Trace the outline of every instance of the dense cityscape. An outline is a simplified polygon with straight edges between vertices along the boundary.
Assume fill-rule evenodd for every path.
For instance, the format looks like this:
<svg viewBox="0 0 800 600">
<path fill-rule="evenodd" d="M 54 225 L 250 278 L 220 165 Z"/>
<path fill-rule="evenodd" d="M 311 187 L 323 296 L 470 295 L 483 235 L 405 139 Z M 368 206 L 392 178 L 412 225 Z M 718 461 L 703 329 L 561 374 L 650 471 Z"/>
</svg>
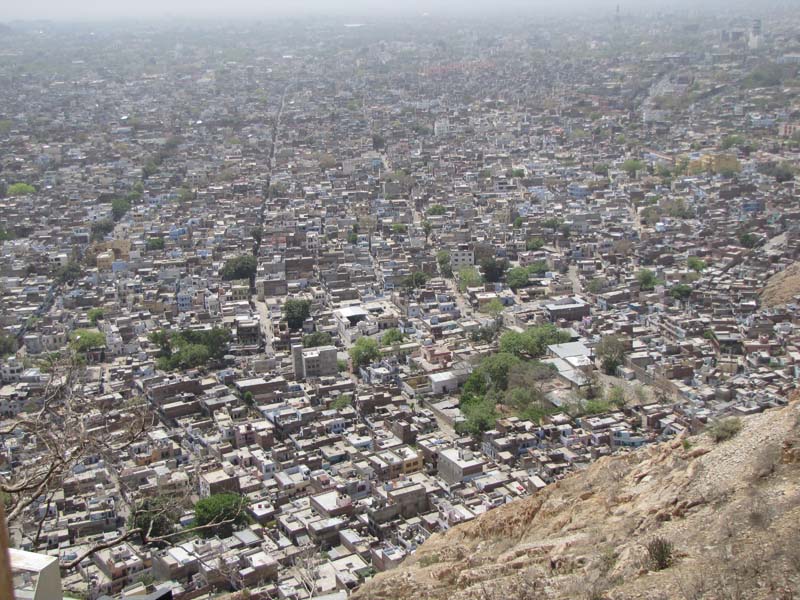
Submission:
<svg viewBox="0 0 800 600">
<path fill-rule="evenodd" d="M 0 485 L 13 561 L 27 557 L 35 578 L 15 577 L 18 598 L 55 598 L 34 594 L 36 578 L 55 573 L 65 598 L 246 598 L 343 600 L 375 574 L 395 568 L 431 536 L 551 485 L 603 457 L 709 430 L 721 439 L 734 435 L 748 416 L 785 406 L 800 377 L 800 206 L 796 181 L 800 143 L 800 21 L 792 10 L 742 13 L 676 10 L 648 14 L 619 9 L 570 19 L 500 16 L 494 22 L 421 16 L 404 19 L 72 24 L 18 21 L 0 29 Z"/>
</svg>

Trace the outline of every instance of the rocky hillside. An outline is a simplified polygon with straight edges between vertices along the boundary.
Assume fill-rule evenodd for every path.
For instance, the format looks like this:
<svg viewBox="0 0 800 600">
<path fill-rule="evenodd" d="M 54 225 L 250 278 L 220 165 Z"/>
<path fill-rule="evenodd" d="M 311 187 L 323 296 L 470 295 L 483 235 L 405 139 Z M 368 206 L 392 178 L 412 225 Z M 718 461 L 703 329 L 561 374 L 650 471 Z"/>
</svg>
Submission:
<svg viewBox="0 0 800 600">
<path fill-rule="evenodd" d="M 792 301 L 794 296 L 800 294 L 800 262 L 795 262 L 784 270 L 773 275 L 768 281 L 761 293 L 762 303 L 766 306 L 775 306 L 787 303 Z"/>
<path fill-rule="evenodd" d="M 447 532 L 432 536 L 401 568 L 378 575 L 353 596 L 359 600 L 436 600 L 557 598 L 572 599 L 781 599 L 800 598 L 800 402 L 796 399 L 789 407 L 742 419 L 743 429 L 729 440 L 717 443 L 706 434 L 599 460 L 589 468 L 549 487 L 534 497 L 512 503 Z M 647 548 L 654 539 L 669 542 L 673 550 L 661 552 L 662 565 L 655 564 L 658 547 Z"/>
</svg>

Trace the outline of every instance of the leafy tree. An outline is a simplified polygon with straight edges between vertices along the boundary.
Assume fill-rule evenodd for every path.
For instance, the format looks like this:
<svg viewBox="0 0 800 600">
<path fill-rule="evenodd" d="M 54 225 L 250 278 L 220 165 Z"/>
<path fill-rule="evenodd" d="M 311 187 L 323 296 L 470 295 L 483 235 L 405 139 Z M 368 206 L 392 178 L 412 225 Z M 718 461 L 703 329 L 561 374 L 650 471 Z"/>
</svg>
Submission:
<svg viewBox="0 0 800 600">
<path fill-rule="evenodd" d="M 424 286 L 428 280 L 428 276 L 423 272 L 419 271 L 415 271 L 405 278 L 403 282 L 403 286 L 408 289 L 411 290 L 417 289 Z"/>
<path fill-rule="evenodd" d="M 164 238 L 158 237 L 150 237 L 146 243 L 146 247 L 148 251 L 163 250 L 165 246 L 165 242 Z"/>
<path fill-rule="evenodd" d="M 463 293 L 467 288 L 481 286 L 484 280 L 481 275 L 475 267 L 464 267 L 458 271 L 459 288 Z"/>
<path fill-rule="evenodd" d="M 310 318 L 311 310 L 311 304 L 310 300 L 290 299 L 283 304 L 283 311 L 288 325 L 291 330 L 297 330 L 301 328 L 306 319 Z"/>
<path fill-rule="evenodd" d="M 407 232 L 407 225 L 402 223 L 396 223 L 391 226 L 391 232 L 396 235 L 401 234 L 406 234 Z"/>
<path fill-rule="evenodd" d="M 121 198 L 114 198 L 112 201 L 112 215 L 114 221 L 118 221 L 129 211 L 131 207 L 131 203 L 127 199 Z"/>
<path fill-rule="evenodd" d="M 369 365 L 380 357 L 380 352 L 378 344 L 374 339 L 367 337 L 360 337 L 349 351 L 350 356 L 353 362 L 356 367 L 361 367 Z"/>
<path fill-rule="evenodd" d="M 456 432 L 463 434 L 469 434 L 474 436 L 478 436 L 483 432 L 493 428 L 498 417 L 494 404 L 490 399 L 484 398 L 479 398 L 467 403 L 463 403 L 460 407 L 465 420 L 456 425 Z"/>
<path fill-rule="evenodd" d="M 679 300 L 684 301 L 690 297 L 693 290 L 691 286 L 684 284 L 678 284 L 670 287 L 670 295 L 674 298 Z"/>
<path fill-rule="evenodd" d="M 596 348 L 596 356 L 601 359 L 604 372 L 610 375 L 615 374 L 617 369 L 623 362 L 625 350 L 625 346 L 621 339 L 615 335 L 606 335 L 601 339 Z"/>
<path fill-rule="evenodd" d="M 358 242 L 358 235 L 356 232 L 352 231 L 350 232 L 349 232 L 347 236 L 347 240 L 349 244 L 354 245 Z"/>
<path fill-rule="evenodd" d="M 178 191 L 178 201 L 181 203 L 185 203 L 190 201 L 194 199 L 195 194 L 193 190 L 187 187 L 181 187 Z"/>
<path fill-rule="evenodd" d="M 13 232 L 8 230 L 8 229 L 0 227 L 0 243 L 10 240 L 14 240 L 14 236 Z"/>
<path fill-rule="evenodd" d="M 204 536 L 209 537 L 216 535 L 220 537 L 229 537 L 235 529 L 247 524 L 249 520 L 246 511 L 248 501 L 245 497 L 232 493 L 211 494 L 195 503 L 195 517 L 194 524 L 199 527 L 212 526 L 201 530 Z"/>
<path fill-rule="evenodd" d="M 106 235 L 113 231 L 114 227 L 113 221 L 105 219 L 97 221 L 92 224 L 90 229 L 91 233 L 91 239 L 94 241 L 102 241 Z"/>
<path fill-rule="evenodd" d="M 535 358 L 543 356 L 547 351 L 547 347 L 550 345 L 568 342 L 570 338 L 569 334 L 550 323 L 532 327 L 521 333 L 512 331 L 504 333 L 501 337 L 499 345 L 501 352 L 506 352 L 519 357 L 526 357 Z"/>
<path fill-rule="evenodd" d="M 303 346 L 309 348 L 332 345 L 332 338 L 330 334 L 331 333 L 318 331 L 308 335 L 303 338 Z"/>
<path fill-rule="evenodd" d="M 484 313 L 496 318 L 502 313 L 505 307 L 499 299 L 494 298 L 483 306 L 481 310 Z"/>
<path fill-rule="evenodd" d="M 255 227 L 251 229 L 250 234 L 253 239 L 259 244 L 260 244 L 263 238 L 263 231 L 260 227 Z"/>
<path fill-rule="evenodd" d="M 598 277 L 592 279 L 587 285 L 587 289 L 590 293 L 595 294 L 599 294 L 609 284 L 604 278 Z"/>
<path fill-rule="evenodd" d="M 597 163 L 593 169 L 593 173 L 600 176 L 608 176 L 609 170 L 609 165 L 606 163 Z"/>
<path fill-rule="evenodd" d="M 98 330 L 84 329 L 77 329 L 70 336 L 70 345 L 75 352 L 83 354 L 94 348 L 104 347 L 106 343 L 106 338 L 104 334 Z"/>
<path fill-rule="evenodd" d="M 519 216 L 517 217 L 516 217 L 513 223 L 513 227 L 517 229 L 521 228 L 524 223 L 524 219 L 520 216 Z"/>
<path fill-rule="evenodd" d="M 654 272 L 648 269 L 642 269 L 637 273 L 636 278 L 642 290 L 654 290 L 657 280 Z"/>
<path fill-rule="evenodd" d="M 338 163 L 335 157 L 329 154 L 322 154 L 319 159 L 319 166 L 322 171 L 330 170 L 336 167 Z"/>
<path fill-rule="evenodd" d="M 36 193 L 36 189 L 34 186 L 24 183 L 18 182 L 20 183 L 15 183 L 9 186 L 6 192 L 8 196 L 12 197 L 30 195 Z"/>
<path fill-rule="evenodd" d="M 254 397 L 251 391 L 245 391 L 242 396 L 242 400 L 246 406 L 250 407 L 254 406 Z"/>
<path fill-rule="evenodd" d="M 426 241 L 432 231 L 433 227 L 431 223 L 430 223 L 427 219 L 422 222 L 422 228 L 424 233 L 426 237 Z"/>
<path fill-rule="evenodd" d="M 621 167 L 629 176 L 633 176 L 636 172 L 641 171 L 644 167 L 644 163 L 637 159 L 628 159 L 623 163 Z"/>
<path fill-rule="evenodd" d="M 505 352 L 499 352 L 488 356 L 483 359 L 480 364 L 479 369 L 488 379 L 493 386 L 500 390 L 506 390 L 508 386 L 508 377 L 511 369 L 520 365 L 520 359 L 513 355 Z"/>
<path fill-rule="evenodd" d="M 97 307 L 96 308 L 92 308 L 87 312 L 87 316 L 92 323 L 96 325 L 98 320 L 102 319 L 104 316 L 104 309 Z"/>
<path fill-rule="evenodd" d="M 69 262 L 68 264 L 56 270 L 54 276 L 57 282 L 64 284 L 65 283 L 73 283 L 81 274 L 81 269 L 80 265 L 74 262 Z"/>
<path fill-rule="evenodd" d="M 513 290 L 517 290 L 524 287 L 527 287 L 529 283 L 530 271 L 525 267 L 516 267 L 509 270 L 506 280 L 509 287 Z"/>
<path fill-rule="evenodd" d="M 226 281 L 234 280 L 249 279 L 255 276 L 257 269 L 257 261 L 255 257 L 251 255 L 242 255 L 226 261 L 220 272 L 221 278 Z"/>
<path fill-rule="evenodd" d="M 429 216 L 440 216 L 445 214 L 446 210 L 444 206 L 440 204 L 434 204 L 428 209 L 427 214 Z"/>
<path fill-rule="evenodd" d="M 450 262 L 451 256 L 449 251 L 445 250 L 440 250 L 436 255 L 437 263 L 440 271 L 443 276 L 447 277 L 451 277 L 453 273 L 452 268 Z"/>
<path fill-rule="evenodd" d="M 745 146 L 745 141 L 743 137 L 739 135 L 726 135 L 722 140 L 721 147 L 723 150 L 727 150 L 731 148 Z"/>
<path fill-rule="evenodd" d="M 373 150 L 383 150 L 386 146 L 386 140 L 383 135 L 377 134 L 373 134 L 372 139 Z"/>
<path fill-rule="evenodd" d="M 562 224 L 562 220 L 556 217 L 552 217 L 545 219 L 542 223 L 543 228 L 551 229 L 555 233 Z"/>
<path fill-rule="evenodd" d="M 142 543 L 147 543 L 148 538 L 168 536 L 175 532 L 175 526 L 180 516 L 173 505 L 172 498 L 167 496 L 146 497 L 136 505 L 127 523 L 131 529 L 141 529 L 140 538 Z"/>
<path fill-rule="evenodd" d="M 195 368 L 207 364 L 211 359 L 218 360 L 223 358 L 227 350 L 230 337 L 230 333 L 226 328 L 215 327 L 207 330 L 185 330 L 177 332 L 169 332 L 162 330 L 150 334 L 149 339 L 160 347 L 157 364 L 159 368 L 166 371 L 180 369 Z"/>
<path fill-rule="evenodd" d="M 690 256 L 687 260 L 687 264 L 688 268 L 696 272 L 702 272 L 707 266 L 705 262 L 699 258 L 694 256 Z"/>
<path fill-rule="evenodd" d="M 508 267 L 508 261 L 504 259 L 486 258 L 480 264 L 484 277 L 489 282 L 499 282 L 503 277 Z"/>
<path fill-rule="evenodd" d="M 347 394 L 340 394 L 331 404 L 331 408 L 337 410 L 341 410 L 348 407 L 352 406 L 353 400 L 351 395 Z"/>
<path fill-rule="evenodd" d="M 538 237 L 529 238 L 526 242 L 526 251 L 535 251 L 541 249 L 545 244 L 544 240 Z"/>
<path fill-rule="evenodd" d="M 3 358 L 7 356 L 15 353 L 17 349 L 17 342 L 15 337 L 9 334 L 4 332 L 0 332 L 0 358 Z"/>
<path fill-rule="evenodd" d="M 750 232 L 746 232 L 739 235 L 739 241 L 741 245 L 747 248 L 754 248 L 758 244 L 759 240 L 758 236 Z"/>
<path fill-rule="evenodd" d="M 397 328 L 390 328 L 384 332 L 381 338 L 381 344 L 384 346 L 390 346 L 399 343 L 403 342 L 404 336 L 402 332 Z"/>
<path fill-rule="evenodd" d="M 787 181 L 791 181 L 794 177 L 796 172 L 790 163 L 785 161 L 775 165 L 774 165 L 768 170 L 768 174 L 774 177 L 778 183 L 783 183 Z"/>
</svg>

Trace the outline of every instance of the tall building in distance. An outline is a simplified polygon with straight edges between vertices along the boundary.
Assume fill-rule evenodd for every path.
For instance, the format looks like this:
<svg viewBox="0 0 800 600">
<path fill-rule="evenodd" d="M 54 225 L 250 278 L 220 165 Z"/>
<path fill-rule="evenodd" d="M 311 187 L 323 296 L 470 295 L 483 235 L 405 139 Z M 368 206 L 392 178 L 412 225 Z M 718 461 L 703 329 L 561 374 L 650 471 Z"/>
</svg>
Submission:
<svg viewBox="0 0 800 600">
<path fill-rule="evenodd" d="M 752 50 L 759 50 L 762 45 L 762 23 L 761 19 L 754 19 L 752 23 L 751 28 L 749 33 L 748 44 L 748 48 Z"/>
</svg>

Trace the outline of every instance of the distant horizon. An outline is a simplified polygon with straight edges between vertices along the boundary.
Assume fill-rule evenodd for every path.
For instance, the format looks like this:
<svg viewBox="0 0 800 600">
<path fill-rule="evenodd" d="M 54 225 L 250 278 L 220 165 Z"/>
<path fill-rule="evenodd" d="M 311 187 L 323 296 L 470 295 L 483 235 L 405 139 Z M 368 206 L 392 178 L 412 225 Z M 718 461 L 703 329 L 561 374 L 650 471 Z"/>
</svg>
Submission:
<svg viewBox="0 0 800 600">
<path fill-rule="evenodd" d="M 129 21 L 151 21 L 174 20 L 206 21 L 211 19 L 231 21 L 277 17 L 308 17 L 353 19 L 360 23 L 385 17 L 416 16 L 445 17 L 492 17 L 513 18 L 512 10 L 521 15 L 541 14 L 551 16 L 562 14 L 606 14 L 619 6 L 622 13 L 639 14 L 661 10 L 683 10 L 698 14 L 724 7 L 727 11 L 745 9 L 750 13 L 765 9 L 768 5 L 790 8 L 788 0 L 768 0 L 757 7 L 743 0 L 730 1 L 722 0 L 657 0 L 650 2 L 635 0 L 563 0 L 557 3 L 541 0 L 496 0 L 491 2 L 483 0 L 410 0 L 400 3 L 392 3 L 379 0 L 298 0 L 291 2 L 244 0 L 230 0 L 223 5 L 205 0 L 144 0 L 134 3 L 105 3 L 92 0 L 70 0 L 66 2 L 55 0 L 32 0 L 0 9 L 0 23 L 33 23 L 42 21 L 69 24 Z"/>
</svg>

